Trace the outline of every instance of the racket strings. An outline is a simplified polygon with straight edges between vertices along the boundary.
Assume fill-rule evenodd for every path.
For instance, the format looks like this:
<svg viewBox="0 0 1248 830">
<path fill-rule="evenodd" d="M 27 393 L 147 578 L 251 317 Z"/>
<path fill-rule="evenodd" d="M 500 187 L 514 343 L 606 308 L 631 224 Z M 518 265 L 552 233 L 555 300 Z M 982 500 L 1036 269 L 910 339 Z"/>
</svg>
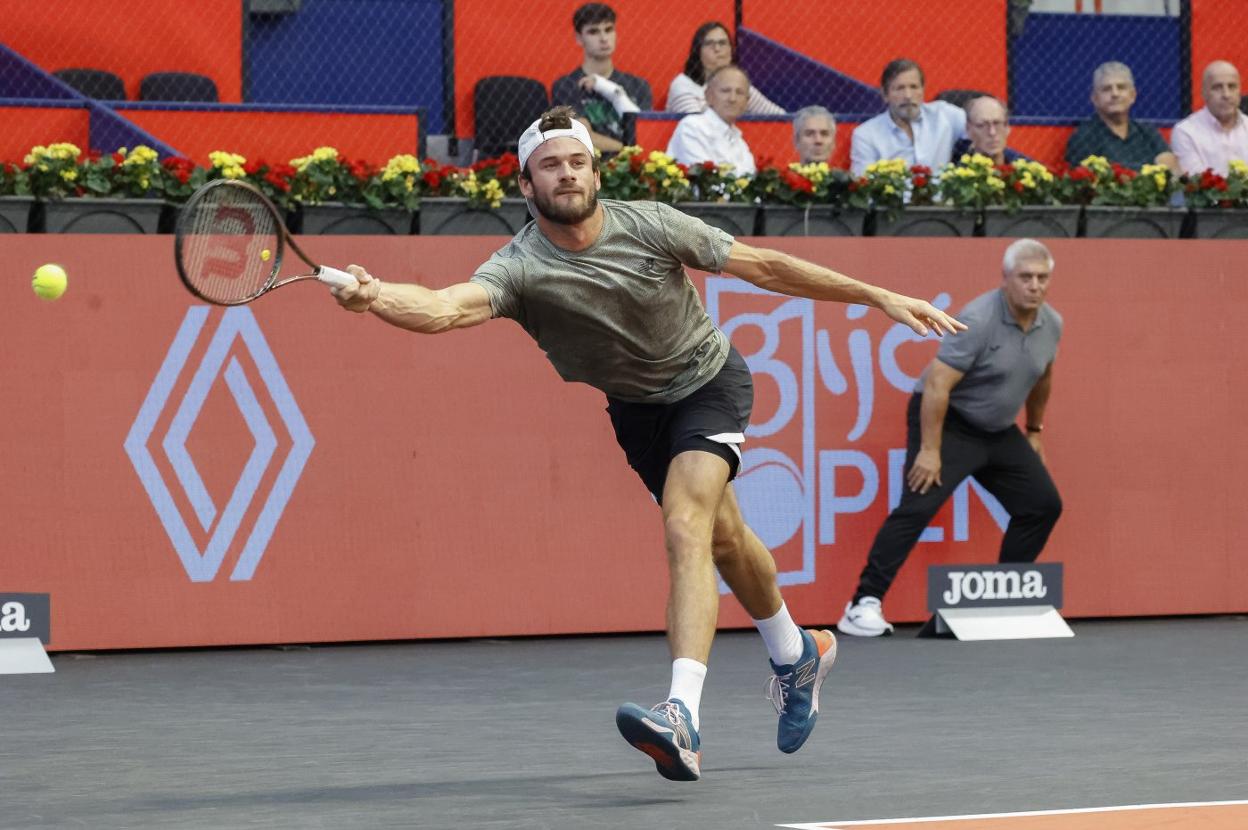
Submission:
<svg viewBox="0 0 1248 830">
<path fill-rule="evenodd" d="M 276 275 L 280 262 L 279 221 L 260 195 L 245 187 L 223 185 L 209 189 L 185 207 L 179 226 L 181 263 L 184 277 L 198 294 L 209 301 L 228 304 L 240 302 L 261 294 Z"/>
</svg>

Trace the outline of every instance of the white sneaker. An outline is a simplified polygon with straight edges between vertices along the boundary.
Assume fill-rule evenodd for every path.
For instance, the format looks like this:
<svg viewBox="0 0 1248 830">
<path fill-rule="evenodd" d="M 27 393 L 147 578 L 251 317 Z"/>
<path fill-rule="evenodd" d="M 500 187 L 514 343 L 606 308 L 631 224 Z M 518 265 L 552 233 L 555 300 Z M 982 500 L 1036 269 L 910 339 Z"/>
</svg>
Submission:
<svg viewBox="0 0 1248 830">
<path fill-rule="evenodd" d="M 864 597 L 856 603 L 851 602 L 847 604 L 845 613 L 837 625 L 837 629 L 844 634 L 863 637 L 874 637 L 893 634 L 894 628 L 883 616 L 881 601 L 874 597 Z"/>
</svg>

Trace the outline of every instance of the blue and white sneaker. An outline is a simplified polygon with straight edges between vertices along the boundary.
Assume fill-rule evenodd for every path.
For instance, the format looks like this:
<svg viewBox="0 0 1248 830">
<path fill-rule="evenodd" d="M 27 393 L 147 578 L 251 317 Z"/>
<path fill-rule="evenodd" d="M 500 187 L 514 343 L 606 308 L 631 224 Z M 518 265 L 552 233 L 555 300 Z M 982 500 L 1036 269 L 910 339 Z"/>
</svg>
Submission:
<svg viewBox="0 0 1248 830">
<path fill-rule="evenodd" d="M 795 664 L 781 666 L 771 663 L 774 674 L 768 680 L 767 694 L 779 715 L 777 743 L 781 752 L 792 753 L 800 749 L 813 730 L 818 715 L 820 687 L 836 659 L 837 645 L 835 637 L 829 630 L 802 630 L 803 653 Z"/>
<path fill-rule="evenodd" d="M 692 781 L 700 779 L 700 739 L 697 730 L 693 728 L 691 714 L 682 700 L 670 699 L 647 710 L 633 703 L 622 704 L 617 711 L 616 724 L 621 734 L 628 743 L 653 758 L 659 773 L 669 780 Z"/>
</svg>

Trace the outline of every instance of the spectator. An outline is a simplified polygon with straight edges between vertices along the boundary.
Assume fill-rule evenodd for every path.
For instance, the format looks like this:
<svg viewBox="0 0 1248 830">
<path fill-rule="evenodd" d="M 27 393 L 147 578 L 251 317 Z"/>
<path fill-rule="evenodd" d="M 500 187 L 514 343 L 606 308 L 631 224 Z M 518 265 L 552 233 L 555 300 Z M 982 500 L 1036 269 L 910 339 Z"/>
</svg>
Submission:
<svg viewBox="0 0 1248 830">
<path fill-rule="evenodd" d="M 552 86 L 552 101 L 554 106 L 565 105 L 573 107 L 589 129 L 594 146 L 602 152 L 613 153 L 622 149 L 625 137 L 624 114 L 652 109 L 652 94 L 648 81 L 615 69 L 612 59 L 617 43 L 616 14 L 610 6 L 600 3 L 587 3 L 576 9 L 573 15 L 575 39 L 583 51 L 583 65 L 570 73 L 557 79 Z"/>
<path fill-rule="evenodd" d="M 1184 173 L 1197 175 L 1209 169 L 1222 176 L 1228 175 L 1230 160 L 1248 160 L 1248 121 L 1239 110 L 1241 96 L 1240 77 L 1236 67 L 1225 61 L 1214 61 L 1205 68 L 1202 77 L 1202 96 L 1206 106 L 1175 125 L 1171 138 L 1174 151 Z"/>
<path fill-rule="evenodd" d="M 832 113 L 822 106 L 808 106 L 798 111 L 794 117 L 794 142 L 801 164 L 820 163 L 828 163 L 835 149 L 836 129 L 836 122 Z"/>
<path fill-rule="evenodd" d="M 890 62 L 883 71 L 881 82 L 882 95 L 888 109 L 858 126 L 853 132 L 851 148 L 851 168 L 854 175 L 862 175 L 870 164 L 880 160 L 900 158 L 910 166 L 920 165 L 938 169 L 950 160 L 955 142 L 965 136 L 966 112 L 962 108 L 943 101 L 924 102 L 924 75 L 918 64 L 908 59 L 897 59 Z"/>
<path fill-rule="evenodd" d="M 680 163 L 692 165 L 710 161 L 718 165 L 729 164 L 740 174 L 753 174 L 756 170 L 754 158 L 736 122 L 745 111 L 751 87 L 747 74 L 736 65 L 725 65 L 715 70 L 708 79 L 705 93 L 708 107 L 705 111 L 685 116 L 678 125 L 668 145 L 667 153 Z"/>
<path fill-rule="evenodd" d="M 1102 64 L 1094 71 L 1091 98 L 1096 114 L 1078 127 L 1068 141 L 1064 159 L 1073 167 L 1089 156 L 1101 156 L 1122 166 L 1137 170 L 1146 164 L 1162 164 L 1179 173 L 1177 159 L 1156 129 L 1140 124 L 1130 118 L 1130 111 L 1137 97 L 1132 71 L 1125 64 L 1111 61 Z"/>
<path fill-rule="evenodd" d="M 666 108 L 668 112 L 695 113 L 704 111 L 708 104 L 705 95 L 705 84 L 713 72 L 719 68 L 737 63 L 736 45 L 726 27 L 720 23 L 712 21 L 703 24 L 696 30 L 683 72 L 675 77 L 669 86 Z M 751 88 L 746 113 L 760 115 L 777 115 L 785 113 L 784 109 L 772 102 L 756 89 Z"/>
<path fill-rule="evenodd" d="M 854 596 L 837 627 L 843 634 L 876 637 L 893 631 L 882 612 L 882 600 L 925 527 L 962 481 L 971 475 L 999 500 L 1011 517 L 1000 548 L 1001 562 L 1032 562 L 1039 556 L 1062 510 L 1061 498 L 1046 468 L 1041 438 L 1056 354 L 1063 327 L 1062 317 L 1045 302 L 1054 262 L 1048 248 L 1034 239 L 1019 239 L 1004 251 L 1002 286 L 972 300 L 958 317 L 969 326 L 967 333 L 945 340 L 917 383 L 907 413 L 906 489 L 876 536 Z M 1015 424 L 1020 408 L 1026 408 L 1026 436 Z"/>
<path fill-rule="evenodd" d="M 1017 160 L 1031 160 L 1024 155 L 1008 147 L 1007 142 L 1010 129 L 1008 111 L 998 99 L 988 96 L 972 99 L 966 106 L 967 115 L 966 128 L 967 138 L 960 140 L 954 145 L 952 160 L 956 162 L 965 154 L 979 154 L 990 157 L 997 166 L 1012 163 Z"/>
</svg>

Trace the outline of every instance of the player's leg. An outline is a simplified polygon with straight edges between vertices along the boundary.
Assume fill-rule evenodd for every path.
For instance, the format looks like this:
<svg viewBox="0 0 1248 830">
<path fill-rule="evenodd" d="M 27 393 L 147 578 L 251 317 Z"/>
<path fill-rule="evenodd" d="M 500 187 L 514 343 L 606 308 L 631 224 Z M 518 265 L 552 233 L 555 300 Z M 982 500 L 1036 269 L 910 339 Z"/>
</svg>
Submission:
<svg viewBox="0 0 1248 830">
<path fill-rule="evenodd" d="M 996 438 L 991 447 L 988 464 L 975 475 L 983 487 L 994 495 L 1011 517 L 1002 541 L 1000 562 L 1032 562 L 1040 555 L 1063 509 L 1060 495 L 1046 467 L 1025 437 L 1017 428 L 1011 428 Z"/>
<path fill-rule="evenodd" d="M 837 627 L 840 632 L 857 636 L 878 636 L 891 633 L 893 628 L 883 616 L 882 600 L 923 531 L 944 503 L 963 480 L 987 463 L 988 455 L 985 433 L 976 430 L 950 410 L 947 414 L 942 434 L 941 457 L 941 484 L 920 495 L 903 482 L 900 500 L 880 528 L 872 544 L 855 593 Z M 909 471 L 917 456 L 921 441 L 920 411 L 921 397 L 916 395 L 911 398 L 907 413 L 907 450 L 903 471 Z"/>
<path fill-rule="evenodd" d="M 771 553 L 743 519 L 733 489 L 730 484 L 725 491 L 716 516 L 712 548 L 714 560 L 721 576 L 750 615 L 763 638 L 769 654 L 772 671 L 768 693 L 779 714 L 777 745 L 784 752 L 795 752 L 802 746 L 813 730 L 818 714 L 820 688 L 836 657 L 836 643 L 831 631 L 801 630 L 792 619 L 777 587 L 775 562 Z"/>
<path fill-rule="evenodd" d="M 661 504 L 669 569 L 669 593 L 667 607 L 667 634 L 672 657 L 672 680 L 668 699 L 648 710 L 630 702 L 617 709 L 616 722 L 621 734 L 630 744 L 654 758 L 659 773 L 672 780 L 696 780 L 701 775 L 700 700 L 718 613 L 719 597 L 712 560 L 712 534 L 716 513 L 731 469 L 728 460 L 713 452 L 695 450 L 678 453 L 670 462 L 662 492 Z"/>
</svg>

